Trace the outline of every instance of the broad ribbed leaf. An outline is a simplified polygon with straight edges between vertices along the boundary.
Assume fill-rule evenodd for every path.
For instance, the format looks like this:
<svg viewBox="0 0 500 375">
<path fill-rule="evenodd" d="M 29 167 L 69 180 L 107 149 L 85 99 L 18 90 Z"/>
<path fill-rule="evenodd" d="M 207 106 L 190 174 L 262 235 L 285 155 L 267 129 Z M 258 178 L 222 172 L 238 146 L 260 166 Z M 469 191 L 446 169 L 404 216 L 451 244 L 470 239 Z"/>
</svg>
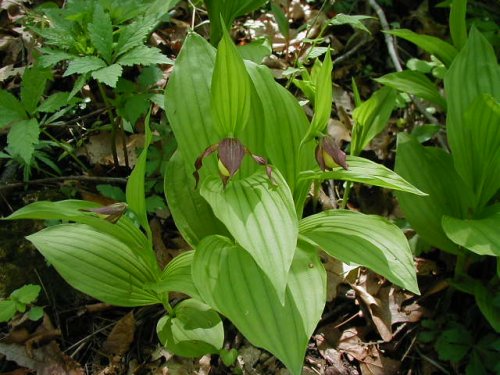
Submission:
<svg viewBox="0 0 500 375">
<path fill-rule="evenodd" d="M 456 170 L 473 190 L 476 196 L 476 203 L 479 207 L 483 206 L 500 187 L 500 106 L 498 102 L 500 98 L 500 86 L 495 82 L 500 82 L 500 68 L 497 63 L 493 48 L 486 40 L 474 27 L 471 31 L 469 40 L 458 56 L 445 77 L 445 87 L 448 98 L 448 110 L 447 125 L 448 135 Z"/>
<path fill-rule="evenodd" d="M 162 301 L 153 293 L 143 288 L 145 284 L 155 282 L 157 277 L 141 258 L 124 243 L 87 225 L 81 224 L 63 224 L 50 227 L 27 237 L 70 285 L 86 294 L 104 302 L 119 306 L 139 306 L 159 303 Z"/>
<path fill-rule="evenodd" d="M 352 137 L 351 150 L 351 155 L 357 156 L 369 143 L 374 137 L 384 129 L 388 122 L 396 102 L 396 91 L 388 87 L 385 87 L 375 92 L 368 100 L 364 102 L 353 111 L 353 118 L 355 121 Z"/>
<path fill-rule="evenodd" d="M 331 55 L 328 50 L 321 67 L 315 76 L 314 115 L 311 124 L 311 128 L 309 134 L 313 137 L 317 136 L 323 132 L 330 118 L 332 102 L 332 85 L 331 77 L 333 66 L 331 59 Z"/>
<path fill-rule="evenodd" d="M 73 59 L 69 62 L 68 67 L 62 76 L 65 77 L 76 73 L 81 74 L 88 73 L 106 67 L 106 63 L 101 59 L 95 56 L 87 56 L 83 57 L 78 57 Z"/>
<path fill-rule="evenodd" d="M 466 12 L 467 10 L 467 0 L 452 0 L 450 13 L 449 20 L 449 24 L 450 32 L 453 43 L 455 47 L 459 50 L 464 46 L 467 40 Z"/>
<path fill-rule="evenodd" d="M 425 51 L 435 56 L 440 60 L 448 67 L 450 66 L 458 52 L 455 47 L 439 38 L 432 36 L 419 34 L 407 29 L 398 29 L 394 30 L 386 31 L 388 33 L 407 40 L 415 44 Z"/>
<path fill-rule="evenodd" d="M 468 41 L 457 57 L 447 73 L 444 80 L 448 104 L 447 125 L 448 130 L 455 127 L 462 128 L 463 116 L 464 112 L 480 94 L 489 94 L 500 101 L 500 86 L 496 83 L 500 81 L 500 68 L 497 63 L 494 50 L 483 35 L 473 27 Z"/>
<path fill-rule="evenodd" d="M 261 102 L 265 121 L 260 125 L 264 128 L 265 150 L 264 155 L 283 175 L 295 196 L 301 193 L 296 191 L 295 186 L 299 171 L 310 169 L 315 165 L 314 156 L 314 146 L 312 142 L 307 143 L 300 149 L 301 142 L 309 128 L 307 117 L 294 96 L 287 90 L 275 81 L 270 71 L 267 67 L 249 63 L 247 67 L 251 78 Z"/>
<path fill-rule="evenodd" d="M 489 215 L 482 218 L 470 220 L 463 220 L 447 216 L 443 216 L 442 225 L 445 232 L 450 239 L 457 244 L 470 250 L 480 255 L 488 255 L 500 257 L 500 206 L 498 203 Z"/>
<path fill-rule="evenodd" d="M 173 65 L 173 61 L 165 56 L 158 48 L 142 45 L 134 48 L 124 54 L 118 59 L 117 63 L 124 66 L 130 66 L 137 65 L 148 66 L 154 64 L 169 64 Z"/>
<path fill-rule="evenodd" d="M 27 116 L 23 106 L 17 99 L 17 98 L 10 93 L 4 90 L 0 90 L 0 129 L 16 121 L 25 120 Z"/>
<path fill-rule="evenodd" d="M 101 5 L 98 2 L 94 9 L 94 11 L 92 23 L 88 23 L 88 29 L 90 40 L 97 51 L 104 59 L 107 63 L 111 63 L 111 59 L 113 50 L 113 28 L 111 19 L 108 13 L 105 13 Z"/>
<path fill-rule="evenodd" d="M 160 293 L 163 293 L 171 291 L 180 292 L 195 298 L 200 298 L 192 279 L 191 268 L 193 260 L 194 251 L 188 251 L 183 253 L 182 253 L 169 262 L 161 274 L 159 282 L 153 286 L 154 290 Z"/>
<path fill-rule="evenodd" d="M 394 283 L 415 293 L 419 294 L 413 257 L 407 239 L 399 228 L 382 217 L 373 215 L 366 215 L 352 211 L 336 210 L 330 210 L 305 218 L 299 224 L 300 234 L 324 249 L 328 254 L 346 263 L 352 262 L 367 267 L 383 276 Z"/>
<path fill-rule="evenodd" d="M 479 282 L 474 283 L 474 293 L 476 302 L 481 312 L 496 332 L 500 334 L 500 314 L 498 314 L 500 307 L 500 302 L 498 296 L 498 287 L 495 289 L 488 287 Z"/>
<path fill-rule="evenodd" d="M 284 299 L 289 270 L 294 254 L 297 241 L 298 225 L 293 200 L 289 189 L 280 173 L 275 169 L 272 176 L 278 184 L 274 188 L 265 173 L 257 173 L 245 179 L 231 182 L 224 188 L 222 183 L 218 177 L 207 178 L 201 188 L 201 194 L 208 202 L 216 215 L 225 225 L 231 234 L 236 240 L 255 260 L 269 278 L 282 302 Z"/>
<path fill-rule="evenodd" d="M 164 189 L 169 209 L 174 219 L 177 228 L 187 242 L 194 248 L 204 237 L 209 235 L 218 234 L 226 235 L 228 233 L 223 224 L 215 217 L 210 206 L 200 194 L 198 189 L 194 190 L 194 178 L 186 172 L 184 161 L 179 150 L 169 160 L 167 167 L 165 176 Z"/>
<path fill-rule="evenodd" d="M 309 245 L 299 244 L 290 272 L 284 305 L 281 304 L 272 284 L 248 253 L 228 239 L 220 236 L 211 236 L 203 240 L 196 249 L 193 267 L 193 279 L 204 300 L 211 306 L 229 318 L 250 342 L 269 351 L 282 361 L 293 374 L 300 374 L 308 340 L 319 320 L 324 307 L 326 292 L 326 277 L 324 269 L 314 249 L 310 249 Z"/>
<path fill-rule="evenodd" d="M 404 133 L 399 133 L 398 138 L 395 171 L 400 175 L 419 189 L 426 192 L 428 196 L 422 197 L 402 192 L 395 192 L 407 220 L 425 241 L 441 249 L 454 253 L 458 252 L 458 246 L 448 239 L 441 226 L 441 220 L 443 215 L 460 218 L 466 217 L 472 202 L 472 194 L 467 188 L 461 177 L 455 172 L 451 156 L 439 148 L 421 146 L 416 139 Z"/>
<path fill-rule="evenodd" d="M 250 80 L 243 61 L 236 48 L 227 31 L 224 30 L 223 36 L 218 46 L 211 86 L 211 105 L 215 123 L 215 128 L 221 138 L 231 137 L 243 130 L 248 120 L 250 112 Z"/>
<path fill-rule="evenodd" d="M 117 64 L 113 64 L 97 70 L 96 70 L 91 73 L 91 76 L 98 81 L 104 83 L 112 88 L 116 87 L 116 84 L 119 78 L 121 77 L 123 69 L 121 65 Z"/>
<path fill-rule="evenodd" d="M 429 101 L 440 106 L 441 108 L 446 109 L 446 100 L 441 95 L 435 86 L 426 75 L 418 71 L 405 70 L 405 71 L 390 73 L 374 80 L 376 81 L 397 90 L 408 93 Z"/>
<path fill-rule="evenodd" d="M 347 156 L 346 160 L 349 167 L 348 171 L 339 166 L 330 171 L 324 172 L 317 170 L 304 171 L 300 175 L 300 180 L 319 179 L 328 179 L 343 180 L 363 183 L 386 188 L 403 191 L 419 195 L 427 195 L 418 189 L 396 173 L 382 165 L 361 157 L 353 156 Z"/>
<path fill-rule="evenodd" d="M 216 354 L 222 347 L 224 339 L 224 333 L 223 324 L 218 313 L 205 304 L 195 299 L 189 299 L 181 302 L 175 306 L 173 316 L 165 316 L 160 319 L 157 325 L 157 333 L 161 343 L 170 351 L 177 355 L 185 357 L 199 357 L 206 354 Z"/>
<path fill-rule="evenodd" d="M 99 207 L 97 203 L 81 200 L 65 200 L 57 202 L 43 201 L 35 202 L 21 208 L 4 219 L 9 220 L 29 219 L 48 220 L 59 220 L 70 221 L 91 226 L 98 231 L 111 236 L 127 244 L 133 250 L 147 258 L 148 254 L 151 259 L 151 263 L 156 263 L 156 259 L 154 254 L 145 251 L 147 247 L 147 243 L 146 239 L 142 233 L 127 217 L 123 217 L 115 224 L 97 217 L 95 213 L 82 211 Z"/>
<path fill-rule="evenodd" d="M 142 227 L 147 230 L 149 236 L 149 224 L 147 214 L 145 196 L 145 177 L 148 148 L 152 139 L 152 134 L 149 127 L 150 111 L 145 118 L 145 137 L 143 150 L 138 158 L 134 168 L 128 180 L 126 190 L 126 199 L 129 207 L 135 214 Z"/>
<path fill-rule="evenodd" d="M 33 118 L 28 120 L 22 120 L 12 125 L 7 137 L 8 147 L 10 154 L 21 159 L 26 165 L 30 165 L 35 148 L 39 141 L 40 128 L 37 120 Z"/>
<path fill-rule="evenodd" d="M 165 91 L 165 105 L 167 116 L 186 165 L 186 172 L 189 176 L 193 173 L 195 159 L 202 154 L 206 147 L 219 141 L 218 137 L 213 125 L 210 104 L 210 87 L 215 58 L 215 50 L 204 38 L 192 32 L 186 39 L 179 55 Z M 200 173 L 202 178 L 207 172 L 217 173 L 217 167 L 215 161 L 206 159 Z M 193 184 L 185 187 L 186 189 L 194 187 L 194 179 Z"/>
</svg>

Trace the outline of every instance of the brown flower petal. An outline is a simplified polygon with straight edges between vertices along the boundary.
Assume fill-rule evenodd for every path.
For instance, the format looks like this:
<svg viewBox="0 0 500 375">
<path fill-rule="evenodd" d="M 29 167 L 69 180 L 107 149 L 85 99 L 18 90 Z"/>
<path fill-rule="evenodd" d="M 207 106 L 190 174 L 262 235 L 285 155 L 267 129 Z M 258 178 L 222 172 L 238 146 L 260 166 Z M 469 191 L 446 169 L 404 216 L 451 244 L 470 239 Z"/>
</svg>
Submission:
<svg viewBox="0 0 500 375">
<path fill-rule="evenodd" d="M 196 160 L 195 163 L 195 170 L 193 173 L 193 175 L 195 179 L 196 184 L 195 185 L 195 190 L 197 186 L 199 181 L 199 175 L 198 170 L 202 167 L 203 161 L 203 160 L 217 150 L 219 146 L 219 143 L 208 146 Z"/>
<path fill-rule="evenodd" d="M 346 162 L 346 154 L 343 152 L 335 141 L 333 137 L 327 135 L 320 140 L 316 149 L 316 159 L 320 167 L 323 171 L 327 170 L 331 170 L 337 166 L 341 166 L 346 170 L 348 170 L 348 165 Z"/>
</svg>

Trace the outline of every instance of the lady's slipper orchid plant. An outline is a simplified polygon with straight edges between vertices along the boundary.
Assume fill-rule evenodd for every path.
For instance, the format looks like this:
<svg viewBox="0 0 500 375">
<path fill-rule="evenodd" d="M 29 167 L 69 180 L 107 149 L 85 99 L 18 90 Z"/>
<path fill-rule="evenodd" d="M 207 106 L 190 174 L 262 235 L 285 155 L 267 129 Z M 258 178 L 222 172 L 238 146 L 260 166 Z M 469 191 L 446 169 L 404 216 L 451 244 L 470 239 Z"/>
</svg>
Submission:
<svg viewBox="0 0 500 375">
<path fill-rule="evenodd" d="M 333 137 L 326 135 L 320 139 L 316 148 L 315 153 L 316 159 L 318 164 L 323 171 L 331 170 L 336 167 L 340 166 L 346 170 L 348 170 L 348 165 L 346 161 L 346 155 L 340 148 Z"/>
</svg>

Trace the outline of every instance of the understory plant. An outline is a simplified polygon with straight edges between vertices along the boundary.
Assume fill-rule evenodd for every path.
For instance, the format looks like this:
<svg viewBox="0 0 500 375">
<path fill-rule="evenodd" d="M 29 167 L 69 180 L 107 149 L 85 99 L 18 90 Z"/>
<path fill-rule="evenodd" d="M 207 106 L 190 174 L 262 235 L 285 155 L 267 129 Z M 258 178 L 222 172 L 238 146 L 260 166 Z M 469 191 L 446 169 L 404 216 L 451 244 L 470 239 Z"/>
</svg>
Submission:
<svg viewBox="0 0 500 375">
<path fill-rule="evenodd" d="M 414 136 L 403 133 L 399 133 L 395 171 L 428 194 L 425 198 L 400 192 L 396 194 L 407 220 L 425 242 L 436 248 L 456 255 L 456 266 L 450 284 L 461 291 L 474 295 L 478 307 L 496 332 L 500 332 L 500 267 L 472 277 L 471 270 L 494 259 L 500 266 L 500 205 L 498 201 L 500 184 L 500 87 L 500 69 L 493 48 L 485 37 L 474 27 L 467 33 L 465 18 L 466 0 L 454 0 L 450 17 L 450 30 L 453 44 L 430 36 L 416 34 L 406 30 L 396 30 L 391 32 L 414 43 L 441 61 L 445 68 L 444 79 L 444 97 L 422 73 L 407 71 L 392 73 L 378 80 L 394 88 L 420 97 L 440 106 L 446 114 L 446 133 L 450 151 L 435 147 L 423 147 Z"/>
<path fill-rule="evenodd" d="M 107 303 L 122 306 L 164 305 L 166 312 L 157 325 L 159 340 L 174 354 L 193 357 L 217 353 L 229 364 L 235 353 L 223 349 L 224 331 L 221 315 L 229 319 L 251 343 L 272 353 L 294 374 L 300 374 L 308 341 L 322 315 L 326 298 L 326 273 L 319 256 L 320 249 L 341 261 L 370 268 L 392 282 L 414 293 L 419 293 L 412 255 L 407 240 L 399 228 L 384 218 L 341 209 L 326 211 L 303 218 L 304 207 L 312 181 L 333 178 L 385 187 L 419 195 L 426 195 L 388 168 L 355 155 L 346 156 L 334 139 L 324 133 L 331 111 L 332 93 L 330 53 L 318 67 L 318 78 L 315 84 L 314 116 L 310 123 L 295 97 L 275 81 L 268 67 L 243 60 L 221 21 L 222 37 L 217 49 L 193 32 L 189 34 L 177 59 L 165 93 L 165 108 L 179 148 L 168 163 L 165 179 L 165 191 L 169 208 L 179 231 L 193 249 L 175 257 L 163 270 L 157 265 L 146 211 L 144 181 L 148 148 L 152 135 L 146 117 L 146 144 L 129 179 L 126 190 L 126 203 L 103 207 L 87 201 L 36 202 L 13 213 L 8 219 L 58 219 L 64 221 L 27 237 L 66 280 L 77 289 Z M 356 144 L 365 145 L 375 134 L 370 128 L 375 121 L 360 120 L 353 135 Z M 173 306 L 169 303 L 169 291 L 185 293 L 189 297 Z M 377 105 L 369 105 L 363 110 L 373 118 Z"/>
</svg>

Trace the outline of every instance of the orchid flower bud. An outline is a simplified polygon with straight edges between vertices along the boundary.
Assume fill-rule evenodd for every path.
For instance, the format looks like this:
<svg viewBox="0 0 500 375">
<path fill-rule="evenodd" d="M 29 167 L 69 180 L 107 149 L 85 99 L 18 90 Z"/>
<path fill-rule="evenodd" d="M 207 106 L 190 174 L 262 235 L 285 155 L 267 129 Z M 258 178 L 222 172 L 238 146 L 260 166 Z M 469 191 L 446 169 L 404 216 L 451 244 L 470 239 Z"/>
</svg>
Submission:
<svg viewBox="0 0 500 375">
<path fill-rule="evenodd" d="M 97 208 L 81 209 L 79 210 L 86 212 L 92 212 L 112 223 L 116 223 L 126 211 L 128 207 L 126 203 L 121 202 L 115 203 L 110 205 Z"/>
<path fill-rule="evenodd" d="M 343 169 L 348 170 L 348 165 L 346 162 L 346 154 L 343 152 L 335 141 L 333 137 L 327 135 L 320 139 L 317 146 L 315 151 L 317 163 L 323 171 L 331 170 L 334 168 L 341 166 Z"/>
<path fill-rule="evenodd" d="M 195 166 L 196 170 L 193 174 L 197 185 L 199 180 L 199 170 L 202 166 L 203 160 L 214 152 L 218 151 L 218 169 L 224 186 L 226 186 L 228 181 L 237 173 L 241 166 L 242 160 L 246 154 L 250 155 L 258 164 L 266 166 L 266 173 L 274 185 L 275 183 L 272 177 L 272 169 L 265 158 L 251 153 L 237 138 L 225 138 L 218 143 L 210 146 L 205 149 L 201 156 L 196 159 Z"/>
</svg>

